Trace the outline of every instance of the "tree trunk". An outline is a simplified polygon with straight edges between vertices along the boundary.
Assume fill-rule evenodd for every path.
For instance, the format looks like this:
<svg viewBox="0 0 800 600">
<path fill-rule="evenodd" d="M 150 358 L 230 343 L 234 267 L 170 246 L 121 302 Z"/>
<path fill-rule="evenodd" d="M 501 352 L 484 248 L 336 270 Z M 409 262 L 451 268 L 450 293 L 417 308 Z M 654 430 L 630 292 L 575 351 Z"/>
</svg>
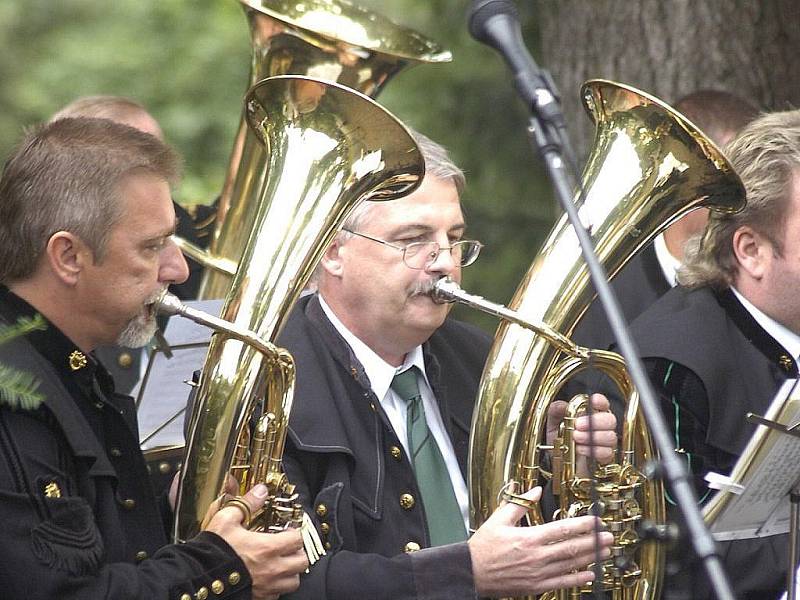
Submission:
<svg viewBox="0 0 800 600">
<path fill-rule="evenodd" d="M 586 79 L 603 78 L 626 83 L 656 96 L 669 103 L 690 92 L 704 88 L 720 89 L 738 94 L 764 110 L 781 110 L 800 105 L 800 8 L 795 0 L 594 0 L 534 0 L 541 30 L 542 65 L 550 70 L 562 94 L 563 107 L 578 154 L 585 157 L 592 139 L 593 127 L 585 115 L 579 99 L 580 86 Z"/>
</svg>

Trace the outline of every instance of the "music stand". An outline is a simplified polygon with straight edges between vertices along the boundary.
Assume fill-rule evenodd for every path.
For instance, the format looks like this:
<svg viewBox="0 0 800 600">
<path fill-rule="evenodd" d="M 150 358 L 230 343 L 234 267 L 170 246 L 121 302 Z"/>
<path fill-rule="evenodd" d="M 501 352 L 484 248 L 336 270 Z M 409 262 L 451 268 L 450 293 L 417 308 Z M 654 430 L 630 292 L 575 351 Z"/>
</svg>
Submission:
<svg viewBox="0 0 800 600">
<path fill-rule="evenodd" d="M 183 419 L 179 418 L 185 409 L 190 390 L 189 386 L 194 372 L 202 368 L 212 331 L 187 319 L 170 319 L 164 333 L 164 341 L 151 353 L 147 367 L 137 394 L 137 412 L 142 438 L 140 442 L 146 452 L 160 448 L 183 444 Z M 222 307 L 222 300 L 186 302 L 193 307 L 217 315 Z"/>
<path fill-rule="evenodd" d="M 728 477 L 710 473 L 706 477 L 711 486 L 720 490 L 704 508 L 704 518 L 717 540 L 730 540 L 769 536 L 788 532 L 790 537 L 787 578 L 787 595 L 789 600 L 796 599 L 796 572 L 800 547 L 800 387 L 797 380 L 788 380 L 777 393 L 764 416 L 747 413 L 747 420 L 760 426 L 754 434 Z"/>
</svg>

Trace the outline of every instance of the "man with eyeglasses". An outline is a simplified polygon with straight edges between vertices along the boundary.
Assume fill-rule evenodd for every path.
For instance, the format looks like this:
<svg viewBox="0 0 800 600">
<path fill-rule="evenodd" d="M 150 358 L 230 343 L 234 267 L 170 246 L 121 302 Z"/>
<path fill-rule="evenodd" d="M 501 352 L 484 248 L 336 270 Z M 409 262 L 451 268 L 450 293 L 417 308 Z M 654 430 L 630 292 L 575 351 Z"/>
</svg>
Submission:
<svg viewBox="0 0 800 600">
<path fill-rule="evenodd" d="M 296 359 L 298 378 L 283 466 L 320 533 L 328 553 L 301 578 L 301 587 L 291 598 L 335 599 L 374 598 L 407 599 L 459 598 L 528 594 L 587 582 L 593 577 L 584 567 L 598 554 L 608 556 L 611 534 L 599 533 L 599 548 L 594 549 L 593 517 L 581 517 L 535 527 L 516 527 L 526 508 L 513 504 L 504 505 L 468 539 L 468 500 L 465 479 L 468 441 L 474 400 L 491 338 L 473 327 L 448 318 L 449 305 L 434 303 L 429 294 L 436 280 L 447 275 L 460 282 L 461 268 L 474 263 L 481 249 L 480 242 L 463 239 L 466 227 L 459 200 L 465 179 L 441 146 L 420 135 L 414 134 L 426 162 L 426 177 L 415 193 L 396 201 L 367 203 L 357 208 L 326 252 L 316 273 L 318 292 L 301 298 L 279 341 Z M 615 441 L 613 415 L 597 413 L 594 424 L 598 458 L 609 460 Z M 581 419 L 579 437 L 587 434 L 588 418 Z M 607 408 L 604 398 L 595 408 Z"/>
</svg>

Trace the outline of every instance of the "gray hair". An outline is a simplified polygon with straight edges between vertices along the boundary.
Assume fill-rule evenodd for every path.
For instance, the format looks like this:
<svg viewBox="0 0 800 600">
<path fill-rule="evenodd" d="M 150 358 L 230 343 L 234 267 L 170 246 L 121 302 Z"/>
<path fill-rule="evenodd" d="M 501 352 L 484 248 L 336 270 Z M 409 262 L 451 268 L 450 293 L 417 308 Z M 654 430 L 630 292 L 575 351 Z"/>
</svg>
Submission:
<svg viewBox="0 0 800 600">
<path fill-rule="evenodd" d="M 119 185 L 125 177 L 137 172 L 153 173 L 171 183 L 178 181 L 180 160 L 173 150 L 154 137 L 138 130 L 106 119 L 82 118 L 62 118 L 30 131 L 6 163 L 0 181 L 0 282 L 7 283 L 26 279 L 34 274 L 51 236 L 58 231 L 69 231 L 76 235 L 90 247 L 97 262 L 102 261 L 108 237 L 113 227 L 122 216 L 122 206 L 119 200 Z"/>
<path fill-rule="evenodd" d="M 705 232 L 687 242 L 685 263 L 678 273 L 678 282 L 687 287 L 711 286 L 716 289 L 724 289 L 733 283 L 738 271 L 738 264 L 732 245 L 734 233 L 742 226 L 749 226 L 768 240 L 779 257 L 783 250 L 785 221 L 790 203 L 794 177 L 800 167 L 800 109 L 763 115 L 750 123 L 727 148 L 727 154 L 735 170 L 741 178 L 746 191 L 747 204 L 740 213 L 726 215 L 712 211 Z"/>
<path fill-rule="evenodd" d="M 460 197 L 466 186 L 466 181 L 464 173 L 452 160 L 444 147 L 421 133 L 409 128 L 409 132 L 419 148 L 424 160 L 426 176 L 431 176 L 440 180 L 453 182 Z M 353 230 L 360 228 L 367 221 L 369 213 L 376 203 L 367 201 L 358 206 L 345 221 L 343 228 Z M 349 233 L 343 230 L 339 235 L 342 240 L 353 236 Z"/>
</svg>

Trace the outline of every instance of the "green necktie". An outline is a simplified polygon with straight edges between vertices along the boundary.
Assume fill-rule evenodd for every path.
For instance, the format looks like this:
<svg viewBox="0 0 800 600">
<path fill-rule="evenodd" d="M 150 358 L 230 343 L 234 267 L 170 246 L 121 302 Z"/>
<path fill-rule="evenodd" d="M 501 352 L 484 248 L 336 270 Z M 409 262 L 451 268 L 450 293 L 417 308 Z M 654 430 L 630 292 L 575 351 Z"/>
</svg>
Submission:
<svg viewBox="0 0 800 600">
<path fill-rule="evenodd" d="M 432 547 L 466 540 L 466 532 L 460 509 L 452 485 L 446 465 L 439 448 L 427 425 L 423 403 L 417 382 L 417 369 L 414 367 L 394 376 L 391 387 L 407 404 L 407 424 L 408 446 L 411 456 L 411 460 L 424 507 Z"/>
</svg>

